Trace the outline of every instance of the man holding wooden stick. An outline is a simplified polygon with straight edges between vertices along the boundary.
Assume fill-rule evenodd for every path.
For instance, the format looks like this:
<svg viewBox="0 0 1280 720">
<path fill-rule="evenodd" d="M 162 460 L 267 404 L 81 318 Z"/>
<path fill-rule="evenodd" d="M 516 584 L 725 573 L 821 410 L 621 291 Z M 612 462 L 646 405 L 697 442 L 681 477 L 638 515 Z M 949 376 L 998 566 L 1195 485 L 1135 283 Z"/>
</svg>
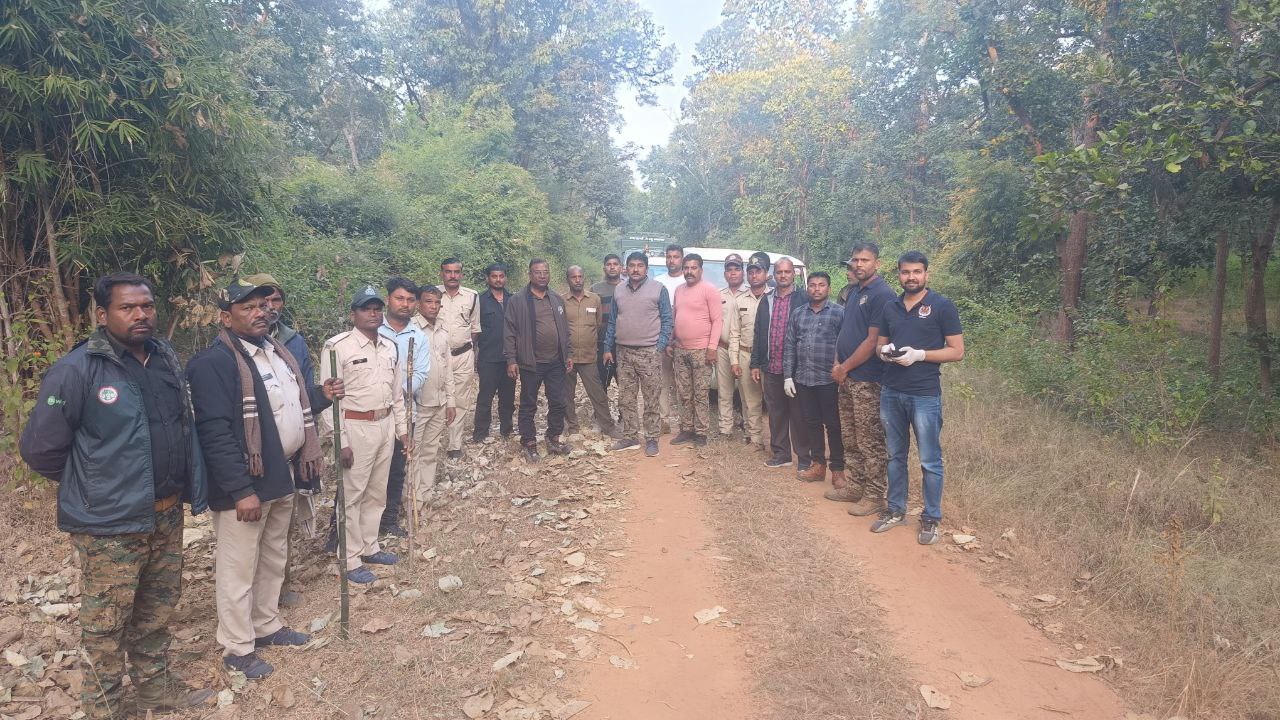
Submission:
<svg viewBox="0 0 1280 720">
<path fill-rule="evenodd" d="M 321 355 L 321 377 L 340 377 L 344 382 L 345 396 L 343 400 L 340 431 L 342 476 L 345 517 L 345 546 L 340 549 L 348 580 L 363 584 L 372 583 L 376 578 L 365 564 L 393 565 L 399 561 L 397 555 L 380 549 L 378 542 L 378 527 L 387 502 L 387 482 L 397 438 L 402 446 L 408 445 L 401 362 L 395 343 L 380 334 L 385 303 L 373 286 L 367 286 L 352 298 L 350 319 L 355 328 L 327 340 Z M 325 413 L 320 420 L 325 437 L 334 434 L 334 419 Z"/>
</svg>

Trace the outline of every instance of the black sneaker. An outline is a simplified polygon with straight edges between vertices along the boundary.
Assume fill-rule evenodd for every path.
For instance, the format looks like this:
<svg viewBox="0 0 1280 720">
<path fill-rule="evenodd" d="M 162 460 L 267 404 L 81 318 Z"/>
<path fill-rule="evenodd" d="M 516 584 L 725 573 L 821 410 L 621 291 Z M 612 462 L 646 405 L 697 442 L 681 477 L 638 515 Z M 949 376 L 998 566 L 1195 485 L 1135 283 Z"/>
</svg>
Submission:
<svg viewBox="0 0 1280 720">
<path fill-rule="evenodd" d="M 619 438 L 610 449 L 614 451 L 621 451 L 639 448 L 641 443 L 638 440 L 630 438 Z"/>
<path fill-rule="evenodd" d="M 870 527 L 871 532 L 878 533 L 882 533 L 887 531 L 898 525 L 902 524 L 905 520 L 905 515 L 901 512 L 895 512 L 889 509 L 887 509 L 880 513 L 879 517 Z"/>
<path fill-rule="evenodd" d="M 471 443 L 476 444 L 483 444 L 488 437 L 488 434 L 474 434 L 471 438 Z"/>
<path fill-rule="evenodd" d="M 305 633 L 299 632 L 287 627 L 283 627 L 278 630 L 266 636 L 255 638 L 255 648 L 271 646 L 300 646 L 310 642 L 311 637 Z"/>
<path fill-rule="evenodd" d="M 790 458 L 780 458 L 774 457 L 765 461 L 765 466 L 772 468 L 790 467 L 793 463 Z"/>
<path fill-rule="evenodd" d="M 390 565 L 394 565 L 398 563 L 399 559 L 397 555 L 387 551 L 381 550 L 371 555 L 361 556 L 361 560 L 369 564 Z"/>
<path fill-rule="evenodd" d="M 561 455 L 570 455 L 571 449 L 569 445 L 560 441 L 559 439 L 549 439 L 546 440 L 547 448 L 550 454 Z"/>
<path fill-rule="evenodd" d="M 939 540 L 938 521 L 932 520 L 927 520 L 922 518 L 920 522 L 920 527 L 918 535 L 918 542 L 922 545 L 931 545 L 936 544 Z"/>
<path fill-rule="evenodd" d="M 398 524 L 396 524 L 389 527 L 379 529 L 379 535 L 387 535 L 400 538 L 407 537 L 407 532 L 403 527 Z"/>
<path fill-rule="evenodd" d="M 525 445 L 523 449 L 527 461 L 531 463 L 540 463 L 541 457 L 538 452 L 536 444 L 531 445 Z"/>
<path fill-rule="evenodd" d="M 242 656 L 225 656 L 223 659 L 226 669 L 238 671 L 244 674 L 247 679 L 254 680 L 264 679 L 272 674 L 274 670 L 273 666 L 259 658 L 256 653 L 252 653 Z"/>
<path fill-rule="evenodd" d="M 462 458 L 462 449 L 456 450 L 449 450 L 447 453 L 447 458 L 451 460 L 457 460 Z"/>
<path fill-rule="evenodd" d="M 691 431 L 681 430 L 669 441 L 671 445 L 677 445 L 694 442 L 696 435 Z"/>
<path fill-rule="evenodd" d="M 695 434 L 693 441 L 693 445 L 699 447 L 703 447 L 707 446 L 708 442 L 708 436 L 700 434 Z"/>
<path fill-rule="evenodd" d="M 658 444 L 656 439 L 647 439 L 645 445 L 645 449 L 644 453 L 646 457 L 654 457 L 658 455 Z"/>
</svg>

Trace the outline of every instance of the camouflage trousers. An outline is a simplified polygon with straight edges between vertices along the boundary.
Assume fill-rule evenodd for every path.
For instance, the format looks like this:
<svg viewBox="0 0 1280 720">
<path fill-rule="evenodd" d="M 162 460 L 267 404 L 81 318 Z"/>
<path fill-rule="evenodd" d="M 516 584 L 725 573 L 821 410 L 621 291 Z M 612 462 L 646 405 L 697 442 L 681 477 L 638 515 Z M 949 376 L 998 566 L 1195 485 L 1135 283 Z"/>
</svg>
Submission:
<svg viewBox="0 0 1280 720">
<path fill-rule="evenodd" d="M 644 347 L 627 347 L 618 345 L 616 354 L 619 395 L 618 403 L 623 435 L 627 438 L 640 439 L 641 431 L 638 395 L 643 394 L 643 435 L 644 439 L 657 439 L 660 433 L 660 411 L 661 363 L 656 346 Z"/>
<path fill-rule="evenodd" d="M 887 453 L 884 432 L 880 417 L 880 383 L 849 380 L 839 386 L 839 410 L 848 482 L 848 486 L 858 495 L 878 500 L 884 500 L 886 496 L 886 475 Z"/>
<path fill-rule="evenodd" d="M 709 426 L 709 401 L 708 388 L 713 365 L 706 364 L 706 348 L 688 349 L 676 347 L 673 352 L 674 386 L 679 419 L 679 430 L 706 436 Z"/>
<path fill-rule="evenodd" d="M 82 604 L 79 614 L 84 649 L 82 705 L 87 718 L 125 718 L 123 681 L 127 658 L 135 688 L 154 682 L 168 683 L 167 653 L 171 640 L 168 624 L 181 593 L 183 508 L 181 503 L 156 514 L 154 532 L 106 536 L 70 535 L 81 562 Z"/>
</svg>

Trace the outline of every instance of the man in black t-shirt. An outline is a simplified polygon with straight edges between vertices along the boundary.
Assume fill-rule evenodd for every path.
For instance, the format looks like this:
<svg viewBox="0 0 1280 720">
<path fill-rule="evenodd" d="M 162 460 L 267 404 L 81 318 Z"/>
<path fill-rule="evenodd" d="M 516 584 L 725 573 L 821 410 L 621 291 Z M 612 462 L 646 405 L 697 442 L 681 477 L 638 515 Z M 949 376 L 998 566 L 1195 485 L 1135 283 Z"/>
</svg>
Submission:
<svg viewBox="0 0 1280 720">
<path fill-rule="evenodd" d="M 886 303 L 870 326 L 878 332 L 877 353 L 885 363 L 881 383 L 880 411 L 889 456 L 887 506 L 870 528 L 874 532 L 884 532 L 904 522 L 908 488 L 907 462 L 911 431 L 915 433 L 923 476 L 924 509 L 921 515 L 918 541 L 922 544 L 937 543 L 943 490 L 943 466 L 940 439 L 942 420 L 940 369 L 941 363 L 961 361 L 964 355 L 964 344 L 960 319 L 955 305 L 944 296 L 928 289 L 928 258 L 922 253 L 910 250 L 898 259 L 898 276 L 904 292 L 897 300 Z"/>
</svg>

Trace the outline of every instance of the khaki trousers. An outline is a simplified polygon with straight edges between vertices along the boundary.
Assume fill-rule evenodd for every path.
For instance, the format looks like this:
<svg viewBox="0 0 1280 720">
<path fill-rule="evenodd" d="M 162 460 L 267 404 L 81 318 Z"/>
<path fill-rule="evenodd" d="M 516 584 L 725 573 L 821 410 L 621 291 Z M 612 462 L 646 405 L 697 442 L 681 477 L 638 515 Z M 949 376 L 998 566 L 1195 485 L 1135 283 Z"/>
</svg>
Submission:
<svg viewBox="0 0 1280 720">
<path fill-rule="evenodd" d="M 577 413 L 577 386 L 580 382 L 591 403 L 595 421 L 605 435 L 617 434 L 617 427 L 611 412 L 606 390 L 601 383 L 597 364 L 593 362 L 587 363 L 575 363 L 573 371 L 566 374 L 567 401 L 566 406 L 566 419 L 569 433 L 580 431 Z"/>
<path fill-rule="evenodd" d="M 456 415 L 453 423 L 447 425 L 448 432 L 447 449 L 451 451 L 461 449 L 466 425 L 464 419 L 468 412 L 473 410 L 476 395 L 475 380 L 475 349 L 473 348 L 458 356 L 449 355 L 449 367 L 453 377 L 455 392 Z"/>
<path fill-rule="evenodd" d="M 752 444 L 761 445 L 763 441 L 762 386 L 751 379 L 750 366 L 750 351 L 740 351 L 738 363 L 743 376 L 735 378 L 732 373 L 728 350 L 720 348 L 718 354 L 717 376 L 719 421 L 721 433 L 726 435 L 732 433 L 732 401 L 733 389 L 737 389 L 741 402 L 746 434 Z"/>
<path fill-rule="evenodd" d="M 352 468 L 343 470 L 346 545 L 345 549 L 346 569 L 353 570 L 364 564 L 360 556 L 379 552 L 378 535 L 381 518 L 386 506 L 387 490 L 391 460 L 395 447 L 395 422 L 390 415 L 381 420 L 367 421 L 343 419 L 343 427 L 353 454 Z"/>
<path fill-rule="evenodd" d="M 429 407 L 418 404 L 417 409 L 417 417 L 413 442 L 413 456 L 409 459 L 408 474 L 420 509 L 425 500 L 427 492 L 434 486 L 437 470 L 438 460 L 444 436 L 446 413 L 446 407 L 442 405 Z M 410 485 L 406 484 L 405 501 L 409 499 L 408 490 Z"/>
<path fill-rule="evenodd" d="M 217 540 L 215 552 L 215 591 L 218 620 L 216 639 L 224 649 L 224 656 L 243 656 L 253 652 L 255 639 L 275 632 L 285 625 L 280 617 L 279 601 L 287 560 L 288 535 L 294 506 L 294 495 L 261 504 L 261 518 L 255 522 L 242 522 L 237 519 L 235 509 L 213 512 L 213 523 Z"/>
</svg>

